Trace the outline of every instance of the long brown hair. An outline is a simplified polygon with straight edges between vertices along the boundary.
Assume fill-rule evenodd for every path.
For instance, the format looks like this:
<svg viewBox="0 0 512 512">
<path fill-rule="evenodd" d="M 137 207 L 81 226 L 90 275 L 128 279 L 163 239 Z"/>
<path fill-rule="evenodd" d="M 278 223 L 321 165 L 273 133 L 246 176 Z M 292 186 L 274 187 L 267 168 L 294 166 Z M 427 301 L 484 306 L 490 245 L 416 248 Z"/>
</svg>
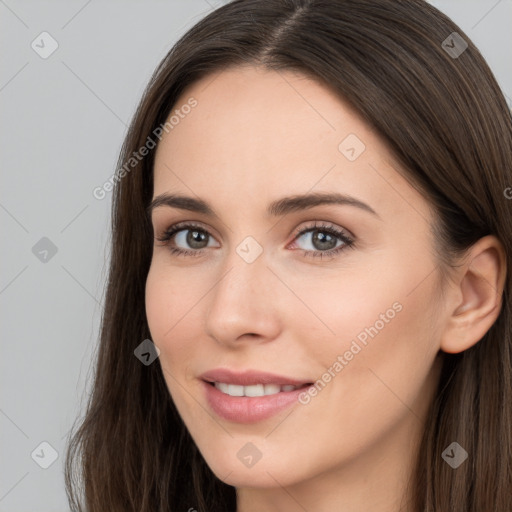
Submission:
<svg viewBox="0 0 512 512">
<path fill-rule="evenodd" d="M 210 13 L 183 36 L 156 69 L 133 118 L 119 159 L 120 169 L 158 127 L 164 124 L 185 87 L 215 71 L 243 64 L 258 64 L 274 70 L 295 70 L 317 79 L 337 92 L 340 98 L 350 103 L 389 146 L 413 186 L 419 189 L 436 210 L 437 252 L 445 270 L 476 241 L 487 234 L 495 234 L 505 247 L 508 269 L 512 268 L 512 201 L 506 191 L 512 191 L 512 120 L 504 96 L 484 59 L 467 35 L 447 17 L 423 0 L 236 0 Z M 150 335 L 145 313 L 145 283 L 152 256 L 153 232 L 146 210 L 153 193 L 154 150 L 128 170 L 114 175 L 111 259 L 94 381 L 86 413 L 70 439 L 66 462 L 66 484 L 71 510 L 156 512 L 196 509 L 200 512 L 236 511 L 236 490 L 215 477 L 195 446 L 170 397 L 158 359 L 147 367 L 134 356 L 134 349 Z M 439 385 L 429 413 L 412 483 L 416 512 L 511 512 L 512 506 L 512 278 L 508 271 L 499 317 L 478 344 L 459 354 L 445 354 Z M 468 461 L 455 470 L 442 460 L 442 451 L 455 440 L 470 454 Z M 458 50 L 468 47 L 458 55 L 453 53 L 455 36 Z"/>
</svg>

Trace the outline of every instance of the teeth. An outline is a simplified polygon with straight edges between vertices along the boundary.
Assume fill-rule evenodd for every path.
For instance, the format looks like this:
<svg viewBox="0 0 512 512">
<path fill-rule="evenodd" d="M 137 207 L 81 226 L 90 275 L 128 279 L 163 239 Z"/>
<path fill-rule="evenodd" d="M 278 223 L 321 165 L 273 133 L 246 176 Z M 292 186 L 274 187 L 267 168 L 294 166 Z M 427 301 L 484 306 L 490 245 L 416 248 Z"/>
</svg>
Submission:
<svg viewBox="0 0 512 512">
<path fill-rule="evenodd" d="M 216 388 L 222 392 L 231 396 L 238 397 L 244 396 L 249 397 L 255 397 L 271 395 L 281 392 L 288 392 L 294 390 L 301 386 L 286 385 L 282 386 L 271 384 L 258 384 L 246 386 L 215 382 L 214 384 Z"/>
<path fill-rule="evenodd" d="M 226 394 L 228 394 L 228 388 L 229 388 L 228 384 L 222 383 L 218 383 L 216 382 L 214 386 L 222 392 Z"/>
<path fill-rule="evenodd" d="M 238 385 L 229 384 L 228 386 L 227 393 L 228 394 L 232 396 L 236 396 L 241 397 L 239 396 L 244 396 L 244 386 Z"/>
<path fill-rule="evenodd" d="M 264 396 L 265 392 L 264 385 L 260 384 L 255 384 L 257 385 L 253 385 L 242 387 L 245 396 L 253 397 Z"/>
<path fill-rule="evenodd" d="M 273 384 L 265 384 L 264 387 L 264 394 L 267 395 L 276 394 L 281 391 L 281 387 L 277 385 Z"/>
</svg>

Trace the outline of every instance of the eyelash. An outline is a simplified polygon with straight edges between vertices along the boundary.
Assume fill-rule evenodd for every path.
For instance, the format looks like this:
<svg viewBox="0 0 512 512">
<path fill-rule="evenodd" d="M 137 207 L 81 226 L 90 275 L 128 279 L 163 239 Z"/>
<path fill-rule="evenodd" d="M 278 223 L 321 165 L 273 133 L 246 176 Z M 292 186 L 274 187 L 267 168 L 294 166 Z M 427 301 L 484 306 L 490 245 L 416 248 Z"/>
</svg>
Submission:
<svg viewBox="0 0 512 512">
<path fill-rule="evenodd" d="M 354 240 L 343 232 L 331 225 L 316 222 L 312 225 L 305 228 L 297 229 L 294 234 L 294 241 L 301 236 L 312 231 L 319 231 L 333 235 L 341 240 L 345 244 L 336 248 L 323 251 L 302 250 L 305 257 L 322 257 L 334 256 L 346 249 L 350 248 L 354 248 Z M 206 229 L 197 224 L 185 222 L 179 223 L 169 227 L 160 237 L 154 237 L 163 244 L 167 244 L 176 233 L 190 229 L 194 229 L 211 236 Z M 173 254 L 185 257 L 192 256 L 194 257 L 202 255 L 205 249 L 191 250 L 182 249 L 172 246 L 168 250 Z"/>
</svg>

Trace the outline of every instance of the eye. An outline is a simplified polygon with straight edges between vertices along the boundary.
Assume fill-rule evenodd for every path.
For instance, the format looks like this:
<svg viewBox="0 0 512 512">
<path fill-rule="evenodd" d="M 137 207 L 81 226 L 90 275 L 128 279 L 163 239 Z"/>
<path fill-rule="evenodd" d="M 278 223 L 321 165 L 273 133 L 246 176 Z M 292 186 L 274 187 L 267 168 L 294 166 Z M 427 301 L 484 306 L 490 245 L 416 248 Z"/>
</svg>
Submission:
<svg viewBox="0 0 512 512">
<path fill-rule="evenodd" d="M 298 240 L 303 239 L 309 247 L 303 248 L 305 257 L 333 257 L 344 249 L 354 247 L 354 241 L 348 234 L 332 225 L 320 223 L 314 223 L 314 225 L 295 231 L 294 245 Z M 219 247 L 219 245 L 211 245 L 211 241 L 215 240 L 207 230 L 198 224 L 184 222 L 170 226 L 160 237 L 154 237 L 164 245 L 169 245 L 170 253 L 180 256 L 201 256 L 207 247 Z"/>
<path fill-rule="evenodd" d="M 298 231 L 294 240 L 295 245 L 299 239 L 305 240 L 304 256 L 319 257 L 333 256 L 347 248 L 353 248 L 354 240 L 348 234 L 329 224 L 315 223 L 314 225 Z"/>
<path fill-rule="evenodd" d="M 179 223 L 168 228 L 160 237 L 155 238 L 165 245 L 170 244 L 169 250 L 174 254 L 185 256 L 198 256 L 202 254 L 204 249 L 212 246 L 209 242 L 214 239 L 207 230 L 198 225 L 189 223 Z"/>
</svg>

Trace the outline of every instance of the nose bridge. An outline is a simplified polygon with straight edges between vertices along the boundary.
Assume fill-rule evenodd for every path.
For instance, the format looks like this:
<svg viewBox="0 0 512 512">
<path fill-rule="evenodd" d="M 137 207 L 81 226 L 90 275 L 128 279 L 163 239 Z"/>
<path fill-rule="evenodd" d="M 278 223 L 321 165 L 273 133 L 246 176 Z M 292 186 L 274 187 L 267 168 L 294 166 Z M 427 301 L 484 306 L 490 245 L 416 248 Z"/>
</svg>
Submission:
<svg viewBox="0 0 512 512">
<path fill-rule="evenodd" d="M 237 296 L 241 294 L 243 295 L 260 294 L 264 291 L 259 285 L 271 274 L 267 267 L 267 254 L 264 250 L 263 246 L 263 242 L 259 242 L 252 236 L 245 236 L 242 241 L 231 247 L 225 261 L 224 266 L 223 278 L 219 281 L 215 295 L 225 294 Z"/>
<path fill-rule="evenodd" d="M 243 242 L 233 249 L 230 254 L 226 259 L 222 276 L 213 290 L 214 304 L 222 307 L 225 305 L 231 304 L 233 308 L 237 308 L 242 300 L 247 307 L 257 310 L 257 303 L 261 303 L 265 290 L 265 283 L 271 274 L 266 265 L 266 260 L 262 253 L 255 257 L 252 249 L 247 247 Z"/>
<path fill-rule="evenodd" d="M 275 278 L 267 267 L 267 260 L 262 246 L 252 237 L 247 237 L 232 249 L 227 257 L 221 274 L 211 293 L 210 302 L 206 322 L 206 327 L 209 334 L 219 341 L 229 342 L 235 340 L 242 335 L 247 333 L 256 334 L 264 337 L 271 336 L 276 327 L 275 304 L 273 300 L 275 287 L 271 281 Z"/>
</svg>

